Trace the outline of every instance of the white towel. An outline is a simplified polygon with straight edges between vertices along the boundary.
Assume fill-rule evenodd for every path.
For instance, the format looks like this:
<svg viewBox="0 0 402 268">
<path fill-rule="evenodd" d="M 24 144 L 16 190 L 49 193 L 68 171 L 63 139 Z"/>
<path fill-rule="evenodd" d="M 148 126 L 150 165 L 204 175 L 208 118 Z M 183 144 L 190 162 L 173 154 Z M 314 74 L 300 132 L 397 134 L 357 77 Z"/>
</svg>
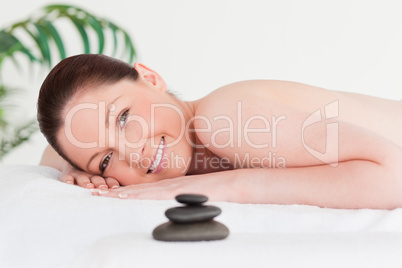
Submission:
<svg viewBox="0 0 402 268">
<path fill-rule="evenodd" d="M 86 262 L 96 251 L 106 257 L 105 248 L 116 255 L 121 244 L 132 245 L 133 249 L 141 247 L 142 261 L 147 260 L 146 256 L 154 256 L 147 262 L 160 265 L 163 259 L 171 259 L 172 252 L 166 249 L 171 245 L 179 251 L 184 249 L 191 257 L 189 245 L 195 250 L 209 252 L 220 245 L 236 252 L 243 252 L 245 260 L 248 255 L 255 258 L 255 251 L 259 248 L 275 254 L 271 259 L 278 261 L 277 249 L 273 251 L 272 247 L 288 250 L 291 255 L 300 246 L 307 258 L 314 258 L 314 251 L 321 250 L 342 249 L 342 245 L 350 250 L 359 248 L 360 259 L 367 252 L 367 263 L 360 263 L 372 268 L 375 263 L 373 252 L 387 248 L 387 252 L 378 256 L 378 260 L 385 257 L 402 267 L 402 261 L 395 262 L 401 258 L 393 250 L 402 248 L 402 209 L 396 209 L 391 211 L 366 209 L 352 210 L 330 209 L 299 205 L 259 205 L 218 202 L 212 203 L 222 209 L 222 214 L 216 218 L 230 228 L 231 234 L 227 240 L 216 242 L 210 242 L 209 250 L 205 249 L 205 242 L 168 244 L 153 240 L 151 235 L 153 228 L 167 220 L 163 212 L 168 208 L 179 205 L 176 201 L 136 200 L 124 200 L 92 196 L 89 190 L 57 181 L 59 171 L 48 167 L 38 166 L 1 166 L 0 173 L 0 267 L 68 267 L 74 263 L 78 265 Z M 223 261 L 230 256 L 230 251 L 219 255 L 213 255 L 217 262 Z M 136 255 L 134 253 L 127 258 L 128 265 Z M 138 263 L 138 267 L 154 267 L 144 264 Z M 185 267 L 185 263 L 176 263 L 176 267 Z M 306 247 L 311 239 L 311 250 Z M 119 261 L 124 262 L 124 258 L 119 255 Z M 378 241 L 378 245 L 369 243 Z M 93 258 L 91 263 L 98 263 Z M 138 241 L 137 245 L 131 241 Z"/>
</svg>

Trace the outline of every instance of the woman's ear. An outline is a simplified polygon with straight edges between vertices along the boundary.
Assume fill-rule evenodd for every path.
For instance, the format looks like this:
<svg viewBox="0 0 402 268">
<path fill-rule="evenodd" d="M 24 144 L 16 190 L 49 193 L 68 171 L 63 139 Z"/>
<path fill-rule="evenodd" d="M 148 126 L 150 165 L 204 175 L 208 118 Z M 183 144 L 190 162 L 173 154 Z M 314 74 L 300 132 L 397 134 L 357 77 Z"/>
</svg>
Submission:
<svg viewBox="0 0 402 268">
<path fill-rule="evenodd" d="M 150 84 L 160 91 L 162 92 L 166 92 L 167 90 L 167 86 L 165 82 L 161 76 L 156 72 L 144 65 L 140 63 L 136 63 L 135 62 L 134 67 L 138 73 L 139 76 L 138 79 Z"/>
</svg>

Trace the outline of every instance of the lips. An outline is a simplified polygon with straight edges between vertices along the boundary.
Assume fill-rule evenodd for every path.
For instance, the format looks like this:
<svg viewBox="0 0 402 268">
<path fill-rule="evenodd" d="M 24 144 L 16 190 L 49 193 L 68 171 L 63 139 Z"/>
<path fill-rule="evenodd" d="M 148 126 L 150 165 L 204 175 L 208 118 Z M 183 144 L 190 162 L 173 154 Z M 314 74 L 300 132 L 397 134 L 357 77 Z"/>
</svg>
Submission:
<svg viewBox="0 0 402 268">
<path fill-rule="evenodd" d="M 156 173 L 160 172 L 163 168 L 163 164 L 166 160 L 167 156 L 167 148 L 165 139 L 162 135 L 161 141 L 154 156 L 153 155 L 153 160 L 151 165 L 147 173 Z"/>
</svg>

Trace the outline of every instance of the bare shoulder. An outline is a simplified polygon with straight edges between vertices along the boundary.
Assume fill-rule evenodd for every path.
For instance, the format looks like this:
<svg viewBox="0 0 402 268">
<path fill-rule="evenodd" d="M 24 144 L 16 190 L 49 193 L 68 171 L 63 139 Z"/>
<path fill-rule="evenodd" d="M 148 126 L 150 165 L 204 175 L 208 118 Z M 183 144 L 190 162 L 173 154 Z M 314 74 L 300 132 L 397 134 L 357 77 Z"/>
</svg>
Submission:
<svg viewBox="0 0 402 268">
<path fill-rule="evenodd" d="M 233 103 L 246 100 L 256 94 L 263 95 L 265 99 L 271 95 L 275 95 L 274 88 L 278 81 L 268 80 L 247 80 L 233 83 L 223 86 L 215 90 L 203 98 L 198 104 L 196 108 L 196 115 L 208 115 L 213 114 L 219 111 L 224 110 L 224 107 Z"/>
<path fill-rule="evenodd" d="M 277 80 L 248 80 L 229 84 L 215 90 L 202 99 L 197 108 L 197 112 L 202 113 L 210 111 L 215 111 L 215 109 L 227 104 L 236 103 L 239 101 L 243 102 L 248 100 L 257 101 L 257 103 L 262 103 L 268 100 L 282 103 L 303 110 L 310 111 L 317 108 L 323 103 L 327 103 L 340 97 L 340 93 L 322 88 L 297 82 Z M 310 97 L 314 95 L 314 99 Z"/>
<path fill-rule="evenodd" d="M 299 126 L 305 118 L 305 112 L 294 105 L 291 91 L 295 92 L 300 91 L 298 99 L 310 95 L 305 91 L 312 90 L 316 88 L 298 83 L 273 80 L 252 80 L 238 82 L 221 87 L 208 95 L 198 102 L 195 108 L 195 113 L 194 128 L 198 138 L 205 145 L 213 152 L 219 156 L 224 156 L 232 159 L 234 154 L 242 154 L 251 153 L 254 155 L 266 153 L 267 150 L 259 150 L 267 147 L 276 146 L 276 129 L 278 124 L 284 125 L 284 119 L 287 118 L 291 119 L 286 121 L 286 126 L 280 128 L 282 130 L 299 128 Z M 288 133 L 281 136 L 283 137 L 287 136 L 294 131 L 285 131 Z M 287 141 L 282 143 L 290 144 Z"/>
<path fill-rule="evenodd" d="M 205 116 L 211 119 L 215 116 L 234 116 L 238 114 L 240 108 L 249 115 L 254 114 L 260 114 L 265 111 L 265 115 L 272 115 L 283 112 L 283 109 L 272 109 L 279 105 L 283 107 L 285 106 L 291 109 L 303 111 L 307 113 L 311 113 L 321 108 L 326 104 L 330 103 L 340 98 L 339 93 L 337 92 L 296 82 L 276 80 L 247 80 L 229 84 L 217 89 L 209 94 L 200 101 L 196 107 L 195 112 L 197 116 Z"/>
</svg>

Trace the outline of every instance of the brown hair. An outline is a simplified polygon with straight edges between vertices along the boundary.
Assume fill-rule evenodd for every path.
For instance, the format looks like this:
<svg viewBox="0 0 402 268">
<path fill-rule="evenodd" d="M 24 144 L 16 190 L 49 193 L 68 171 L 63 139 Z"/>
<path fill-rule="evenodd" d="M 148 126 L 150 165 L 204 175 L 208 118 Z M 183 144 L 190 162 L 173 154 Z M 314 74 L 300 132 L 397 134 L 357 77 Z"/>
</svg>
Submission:
<svg viewBox="0 0 402 268">
<path fill-rule="evenodd" d="M 37 117 L 41 131 L 49 143 L 57 153 L 77 169 L 81 169 L 74 162 L 65 155 L 57 140 L 57 133 L 64 124 L 63 109 L 75 94 L 89 86 L 98 86 L 102 84 L 119 82 L 119 80 L 126 79 L 137 80 L 138 74 L 134 67 L 122 61 L 100 54 L 83 54 L 64 59 L 52 69 L 42 84 L 39 94 L 37 106 Z"/>
</svg>

